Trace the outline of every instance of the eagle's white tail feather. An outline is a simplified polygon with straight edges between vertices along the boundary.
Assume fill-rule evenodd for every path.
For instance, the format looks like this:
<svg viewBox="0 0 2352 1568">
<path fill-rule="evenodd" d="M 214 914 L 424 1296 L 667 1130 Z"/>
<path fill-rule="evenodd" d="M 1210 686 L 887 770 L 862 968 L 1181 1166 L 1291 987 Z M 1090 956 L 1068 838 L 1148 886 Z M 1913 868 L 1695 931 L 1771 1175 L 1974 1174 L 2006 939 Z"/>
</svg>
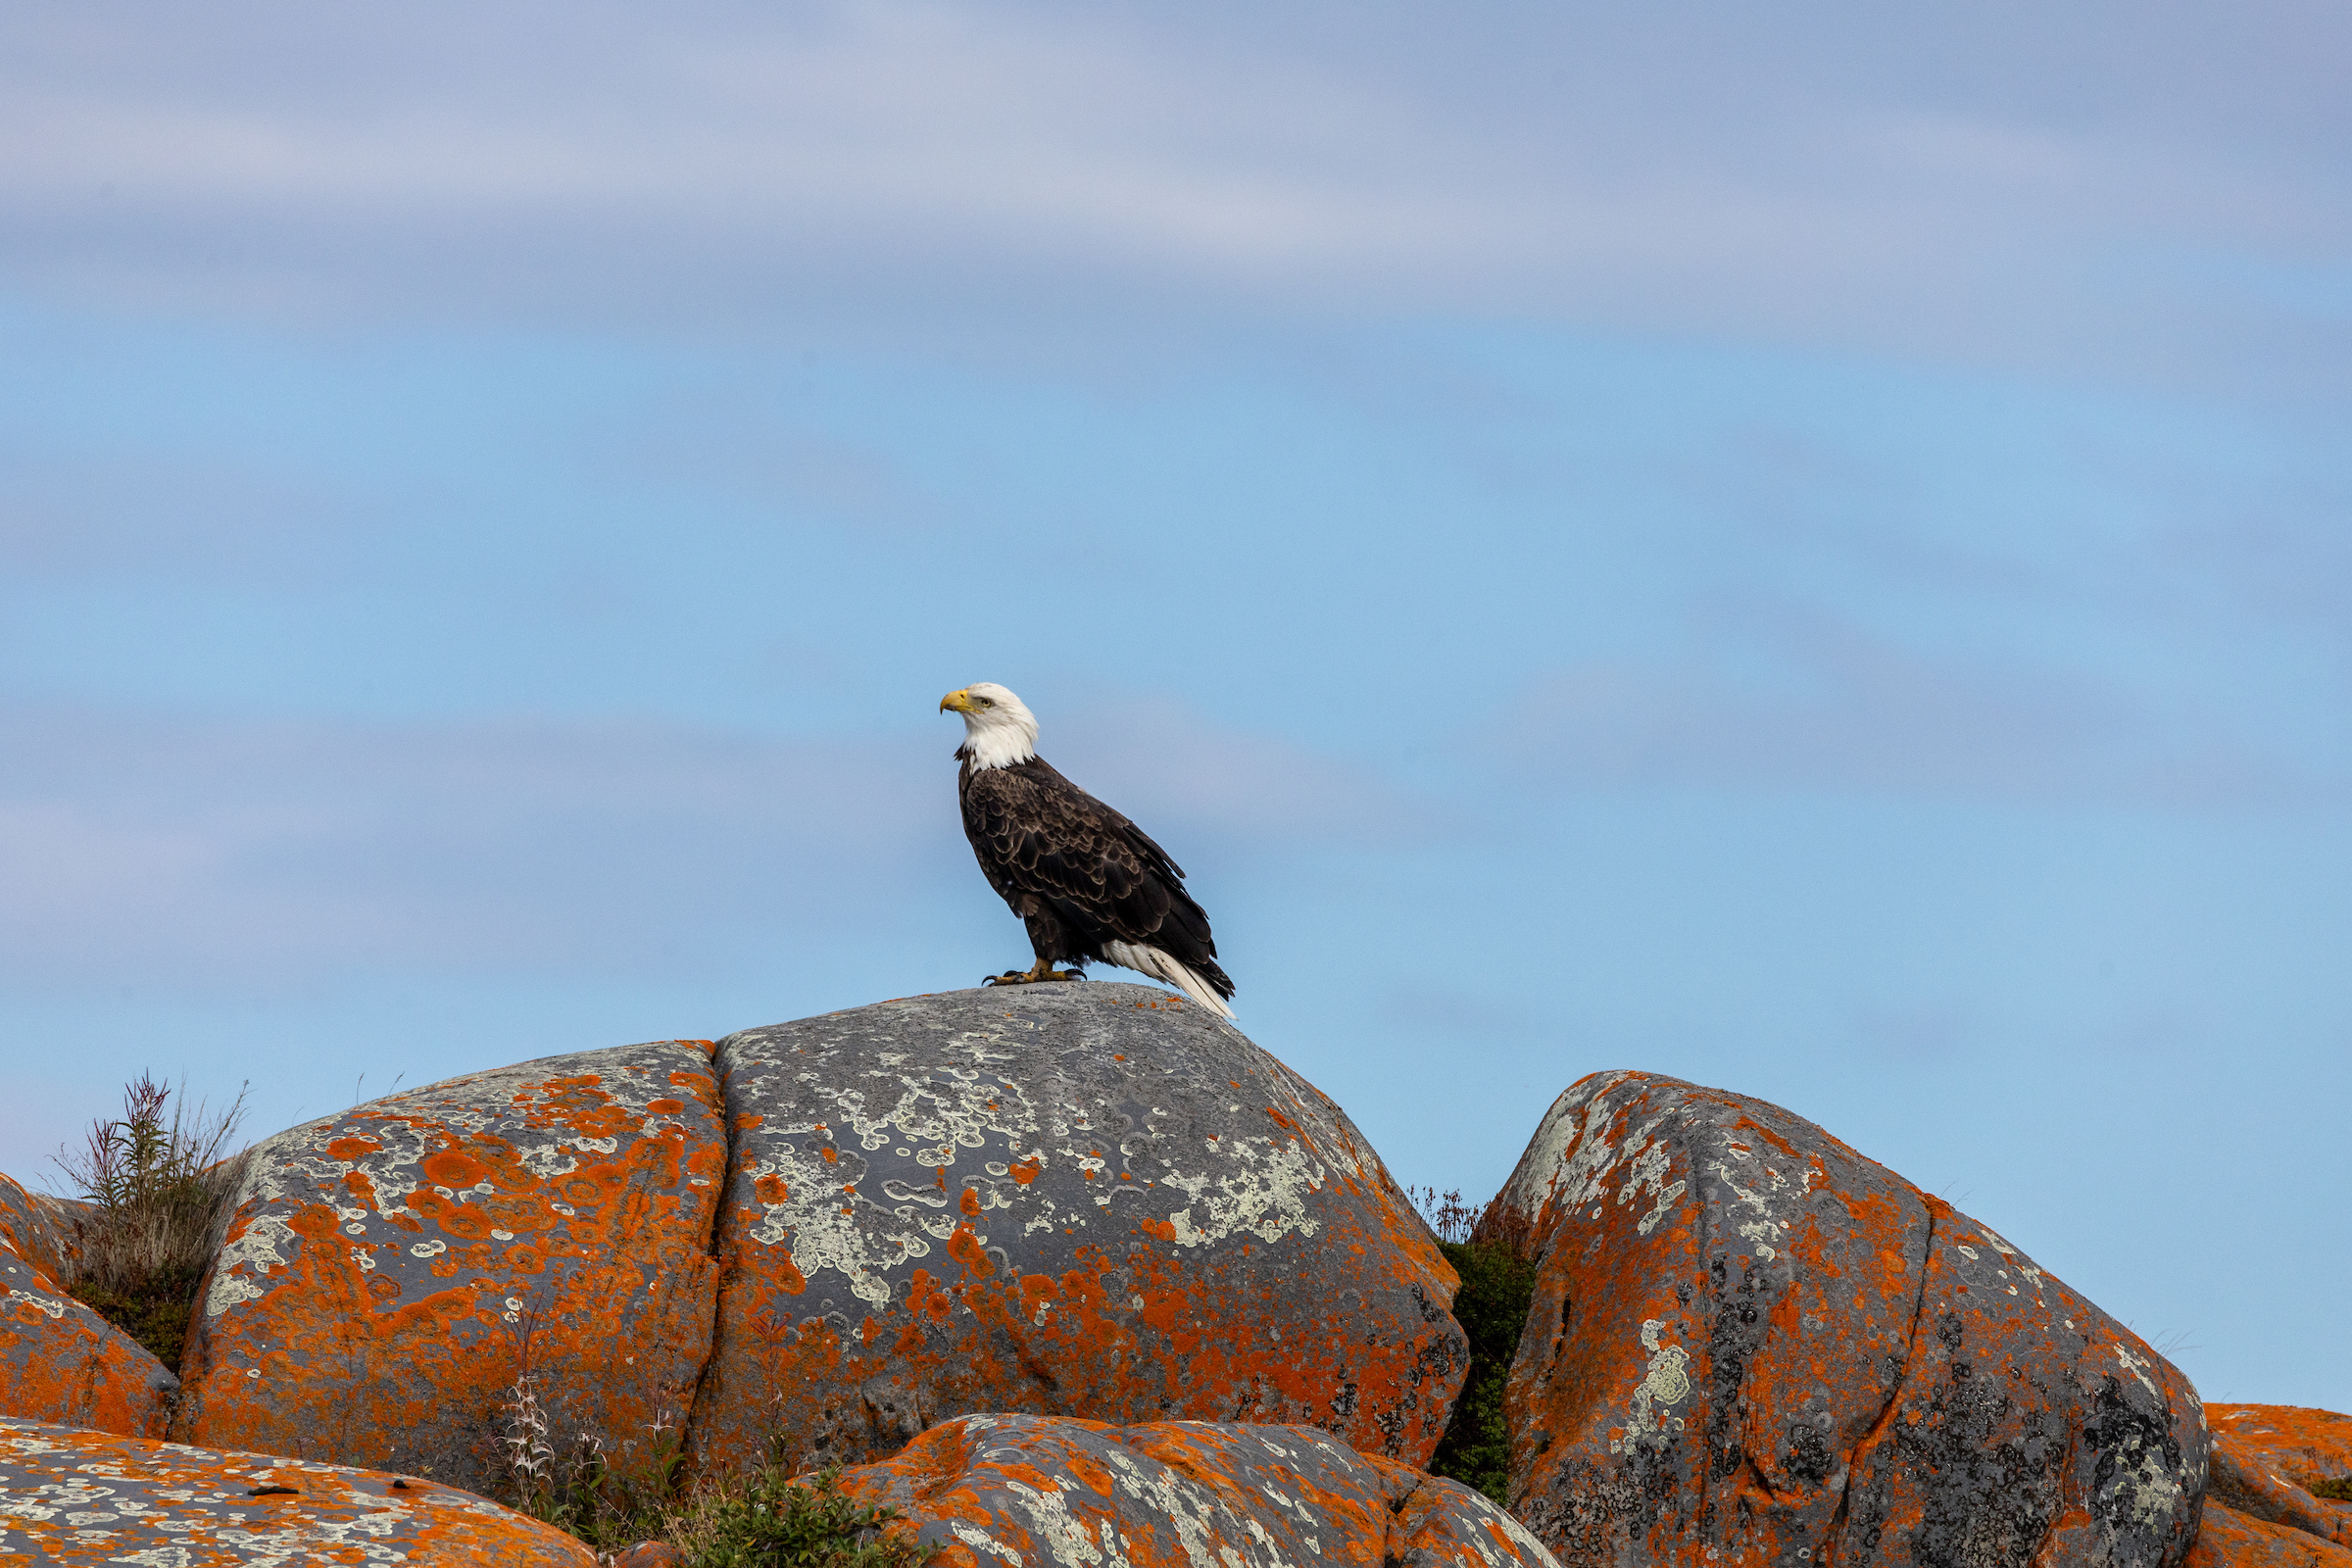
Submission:
<svg viewBox="0 0 2352 1568">
<path fill-rule="evenodd" d="M 1176 987 L 1203 1006 L 1230 1021 L 1236 1017 L 1232 1010 L 1202 977 L 1186 964 L 1160 950 L 1141 945 L 1115 941 L 1104 944 L 1101 952 L 1107 960 Z"/>
</svg>

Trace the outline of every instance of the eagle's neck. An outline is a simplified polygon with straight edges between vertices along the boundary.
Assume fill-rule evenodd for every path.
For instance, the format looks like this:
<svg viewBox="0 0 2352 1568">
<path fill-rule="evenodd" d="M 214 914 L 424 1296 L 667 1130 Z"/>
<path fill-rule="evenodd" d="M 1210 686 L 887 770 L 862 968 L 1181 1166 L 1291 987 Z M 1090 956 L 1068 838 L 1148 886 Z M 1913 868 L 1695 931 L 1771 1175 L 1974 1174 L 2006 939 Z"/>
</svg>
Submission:
<svg viewBox="0 0 2352 1568">
<path fill-rule="evenodd" d="M 972 771 L 983 771 L 1016 765 L 1036 758 L 1036 732 L 1032 727 L 1006 722 L 970 727 L 965 741 L 956 754 Z"/>
</svg>

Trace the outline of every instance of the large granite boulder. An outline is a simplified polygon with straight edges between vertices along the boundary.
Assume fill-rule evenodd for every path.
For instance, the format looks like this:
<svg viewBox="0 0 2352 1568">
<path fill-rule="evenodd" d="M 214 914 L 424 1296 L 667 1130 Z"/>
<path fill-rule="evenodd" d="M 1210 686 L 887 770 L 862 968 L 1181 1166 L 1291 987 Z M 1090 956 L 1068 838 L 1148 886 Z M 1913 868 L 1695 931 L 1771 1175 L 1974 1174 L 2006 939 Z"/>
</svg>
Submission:
<svg viewBox="0 0 2352 1568">
<path fill-rule="evenodd" d="M 147 1349 L 67 1292 L 55 1272 L 70 1245 L 60 1205 L 0 1175 L 0 1414 L 96 1429 L 130 1436 L 164 1437 L 179 1380 Z"/>
<path fill-rule="evenodd" d="M 1993 1233 L 1786 1110 L 1762 1102 L 1655 1075 L 1616 1072 L 1585 1077 L 1558 1099 L 1484 1223 L 1488 1236 L 1516 1233 L 1540 1259 L 1539 1285 L 1507 1386 L 1515 1510 L 1565 1563 L 1586 1564 L 1915 1564 L 1927 1568 L 2073 1563 L 2155 1567 L 2180 1561 L 2194 1537 L 2207 1465 L 2204 1416 L 2186 1380 L 2142 1342 Z"/>
<path fill-rule="evenodd" d="M 707 1248 L 726 1168 L 727 1142 L 706 1043 L 664 1042 L 551 1057 L 397 1094 L 275 1136 L 254 1150 L 191 1329 L 180 1435 L 191 1442 L 404 1470 L 453 1484 L 491 1489 L 501 1478 L 501 1441 L 527 1386 L 558 1460 L 597 1444 L 616 1462 L 654 1449 L 679 1427 L 708 1351 L 716 1275 Z"/>
<path fill-rule="evenodd" d="M 1349 1447 L 1313 1427 L 1175 1422 L 1129 1427 L 1030 1415 L 971 1415 L 932 1427 L 889 1461 L 846 1470 L 840 1484 L 858 1500 L 901 1510 L 893 1531 L 910 1531 L 944 1568 L 1019 1568 L 1117 1564 L 1137 1568 L 1286 1568 L 1313 1562 L 1344 1568 L 1551 1568 L 1551 1557 L 1519 1522 L 1468 1488 Z"/>
<path fill-rule="evenodd" d="M 2216 1403 L 2206 1407 L 2213 1438 L 2209 1489 L 2193 1565 L 2227 1562 L 2245 1568 L 2256 1563 L 2325 1561 L 2352 1568 L 2352 1503 L 2320 1494 L 2316 1489 L 2352 1478 L 2352 1416 L 2314 1408 Z"/>
<path fill-rule="evenodd" d="M 462 1491 L 396 1476 L 252 1453 L 222 1452 L 0 1416 L 0 1564 L 144 1564 L 154 1568 L 190 1568 L 194 1565 L 389 1562 L 492 1568 L 595 1568 L 596 1554 L 564 1533 Z"/>
<path fill-rule="evenodd" d="M 1466 1370 L 1466 1342 L 1447 1310 L 1456 1279 L 1409 1202 L 1348 1117 L 1322 1094 L 1223 1021 L 1166 993 L 1135 985 L 1089 983 L 917 997 L 731 1036 L 717 1048 L 737 1149 L 717 1244 L 724 1271 L 715 1350 L 691 1430 L 700 1468 L 758 1459 L 775 1439 L 801 1463 L 855 1462 L 893 1451 L 934 1422 L 970 1411 L 1026 1411 L 1127 1424 L 1170 1417 L 1311 1424 L 1368 1451 L 1418 1464 L 1434 1449 Z"/>
</svg>

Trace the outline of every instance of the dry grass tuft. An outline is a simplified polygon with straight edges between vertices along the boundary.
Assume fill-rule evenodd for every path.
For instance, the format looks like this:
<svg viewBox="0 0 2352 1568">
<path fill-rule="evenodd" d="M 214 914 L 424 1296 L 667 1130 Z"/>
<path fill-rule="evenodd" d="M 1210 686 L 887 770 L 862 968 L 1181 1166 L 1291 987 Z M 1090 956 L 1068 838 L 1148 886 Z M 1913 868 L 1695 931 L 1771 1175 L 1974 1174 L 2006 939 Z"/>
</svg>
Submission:
<svg viewBox="0 0 2352 1568">
<path fill-rule="evenodd" d="M 219 1113 L 144 1074 L 125 1088 L 122 1118 L 94 1121 L 81 1150 L 62 1150 L 55 1162 L 84 1200 L 66 1222 L 60 1284 L 177 1371 L 195 1298 L 214 1250 L 214 1229 L 243 1171 L 243 1156 L 223 1157 L 244 1115 L 245 1092 Z"/>
</svg>

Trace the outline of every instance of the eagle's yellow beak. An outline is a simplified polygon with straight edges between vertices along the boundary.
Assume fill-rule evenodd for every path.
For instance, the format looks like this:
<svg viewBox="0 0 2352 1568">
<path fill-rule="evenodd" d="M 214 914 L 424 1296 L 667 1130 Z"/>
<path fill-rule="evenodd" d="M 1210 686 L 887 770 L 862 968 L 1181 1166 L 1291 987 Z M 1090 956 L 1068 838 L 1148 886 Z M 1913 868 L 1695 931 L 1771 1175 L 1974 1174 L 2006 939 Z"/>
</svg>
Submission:
<svg viewBox="0 0 2352 1568">
<path fill-rule="evenodd" d="M 955 710 L 960 712 L 969 712 L 972 709 L 971 701 L 964 689 L 950 693 L 941 700 L 940 707 L 941 711 Z"/>
</svg>

